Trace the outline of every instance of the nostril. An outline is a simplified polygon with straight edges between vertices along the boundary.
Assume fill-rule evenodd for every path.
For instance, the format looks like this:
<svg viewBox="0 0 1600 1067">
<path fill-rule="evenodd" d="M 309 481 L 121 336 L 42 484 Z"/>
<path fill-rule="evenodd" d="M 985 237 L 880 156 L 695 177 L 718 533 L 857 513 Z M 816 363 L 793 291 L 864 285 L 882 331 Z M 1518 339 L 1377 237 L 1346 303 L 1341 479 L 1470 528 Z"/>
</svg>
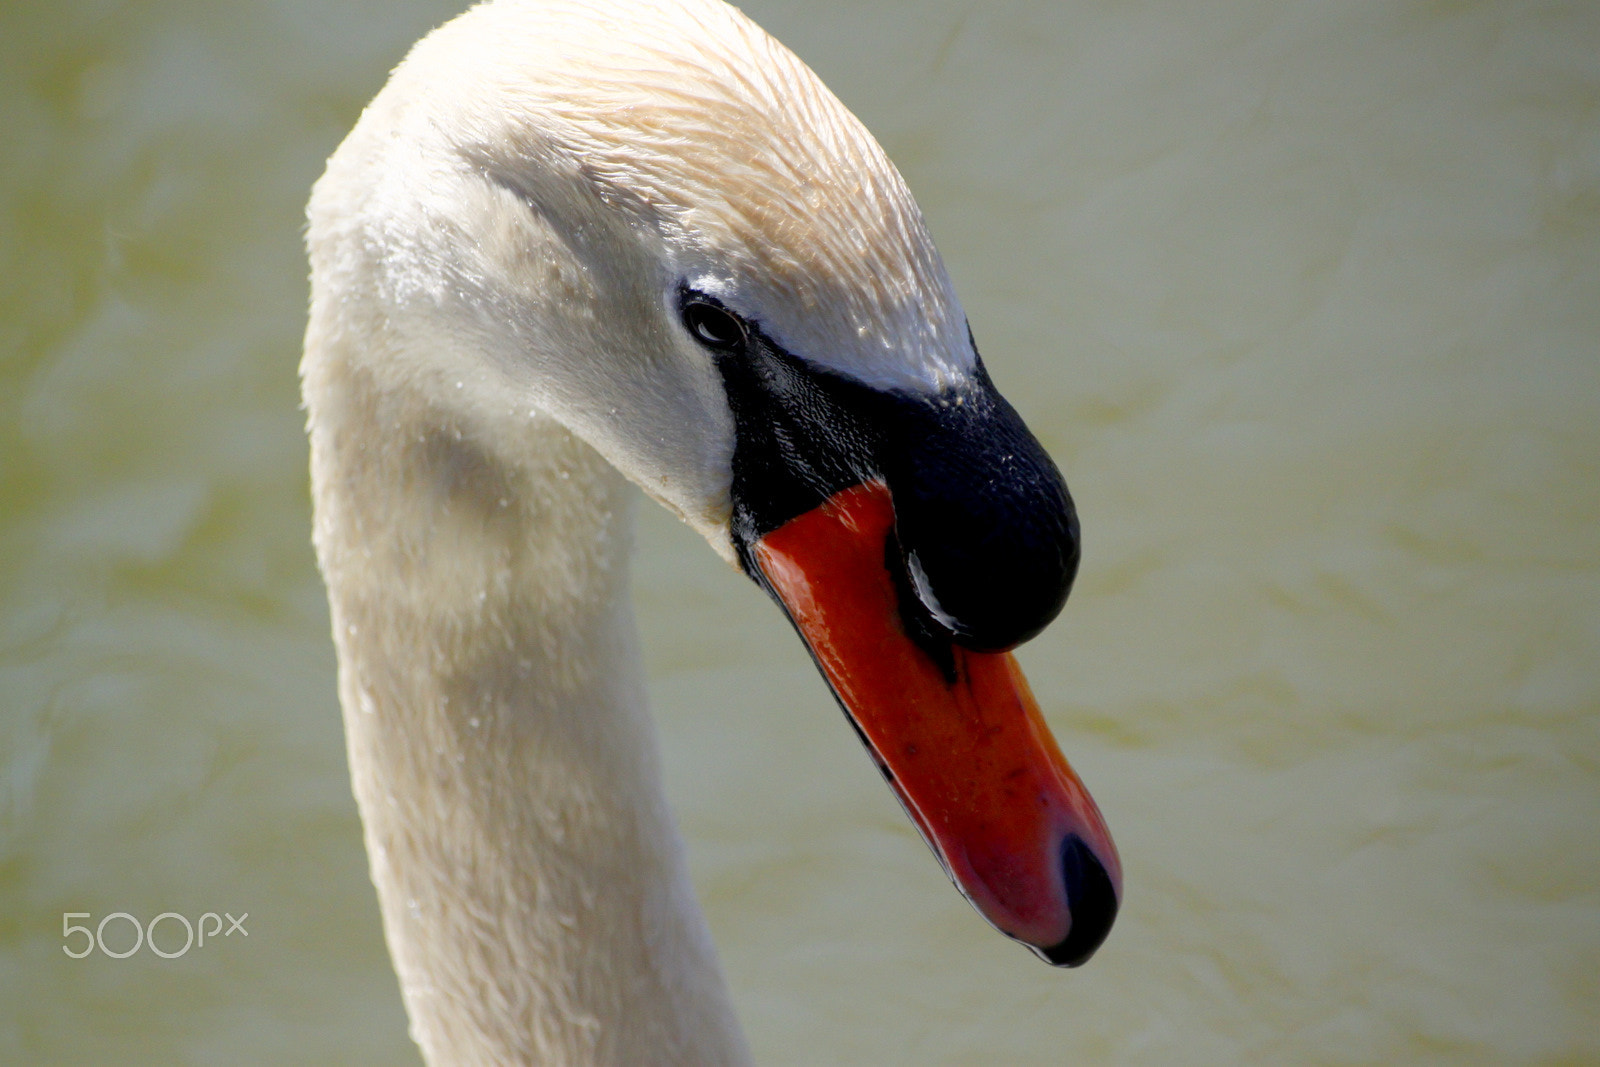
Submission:
<svg viewBox="0 0 1600 1067">
<path fill-rule="evenodd" d="M 939 602 L 937 594 L 916 552 L 909 552 L 905 557 L 907 576 L 917 600 L 938 625 L 953 635 L 961 635 L 963 628 L 961 621 L 945 610 Z"/>
<path fill-rule="evenodd" d="M 1072 833 L 1062 843 L 1062 867 L 1069 908 L 1072 918 L 1068 936 L 1057 945 L 1036 950 L 1046 961 L 1058 966 L 1075 967 L 1085 963 L 1106 939 L 1116 917 L 1119 903 L 1110 878 L 1105 868 L 1081 838 Z"/>
</svg>

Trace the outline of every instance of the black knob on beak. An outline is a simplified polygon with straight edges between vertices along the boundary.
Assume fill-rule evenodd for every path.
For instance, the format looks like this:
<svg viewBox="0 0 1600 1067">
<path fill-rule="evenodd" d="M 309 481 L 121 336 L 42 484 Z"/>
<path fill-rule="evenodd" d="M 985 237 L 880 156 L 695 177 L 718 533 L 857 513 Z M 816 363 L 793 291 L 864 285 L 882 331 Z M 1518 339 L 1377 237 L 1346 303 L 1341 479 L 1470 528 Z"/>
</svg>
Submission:
<svg viewBox="0 0 1600 1067">
<path fill-rule="evenodd" d="M 883 434 L 883 469 L 894 500 L 897 534 L 906 570 L 905 580 L 931 622 L 964 647 L 980 651 L 1005 651 L 1037 635 L 1059 613 L 1069 593 L 1079 562 L 1079 529 L 1074 507 L 1061 473 L 1009 403 L 995 391 L 981 367 L 972 386 L 929 399 L 898 396 L 894 412 L 895 432 Z"/>
</svg>

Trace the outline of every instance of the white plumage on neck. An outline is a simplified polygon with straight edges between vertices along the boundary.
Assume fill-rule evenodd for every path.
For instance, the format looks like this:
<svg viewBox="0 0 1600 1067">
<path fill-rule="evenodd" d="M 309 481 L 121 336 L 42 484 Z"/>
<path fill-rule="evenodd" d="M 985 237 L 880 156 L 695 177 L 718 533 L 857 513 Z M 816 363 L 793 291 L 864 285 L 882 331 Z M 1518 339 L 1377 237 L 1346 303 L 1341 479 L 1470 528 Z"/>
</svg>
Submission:
<svg viewBox="0 0 1600 1067">
<path fill-rule="evenodd" d="M 529 419 L 517 444 L 526 461 L 506 464 L 421 399 L 322 364 L 308 369 L 307 389 L 316 393 L 314 481 L 318 504 L 317 545 L 330 591 L 351 770 L 389 941 L 416 1039 L 432 1063 L 739 1063 L 746 1057 L 702 918 L 694 905 L 677 833 L 662 795 L 628 597 L 628 559 L 635 494 L 611 466 L 551 419 Z"/>
<path fill-rule="evenodd" d="M 329 163 L 309 206 L 313 293 L 302 373 L 309 416 L 318 554 L 330 593 L 351 768 L 388 938 L 417 1040 L 432 1063 L 721 1064 L 747 1060 L 662 793 L 628 601 L 631 481 L 674 509 L 727 558 L 732 415 L 709 355 L 678 326 L 673 292 L 685 282 L 735 303 L 777 340 L 870 384 L 926 391 L 970 374 L 974 361 L 961 310 L 910 194 L 875 142 L 794 56 L 718 0 L 502 0 L 473 10 L 419 44 Z"/>
</svg>

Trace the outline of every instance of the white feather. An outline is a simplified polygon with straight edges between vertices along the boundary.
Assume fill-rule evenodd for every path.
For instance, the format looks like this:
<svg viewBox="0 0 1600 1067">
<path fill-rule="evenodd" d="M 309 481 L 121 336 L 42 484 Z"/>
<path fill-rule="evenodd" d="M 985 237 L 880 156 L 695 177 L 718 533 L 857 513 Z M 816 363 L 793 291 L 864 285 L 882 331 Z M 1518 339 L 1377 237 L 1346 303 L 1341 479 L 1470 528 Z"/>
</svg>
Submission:
<svg viewBox="0 0 1600 1067">
<path fill-rule="evenodd" d="M 963 315 L 913 200 L 878 145 L 802 63 L 736 11 L 714 0 L 502 0 L 476 8 L 419 43 L 331 160 L 309 206 L 313 294 L 302 373 L 312 442 L 317 551 L 330 593 L 353 778 L 389 940 L 416 1038 L 432 1063 L 722 1064 L 747 1059 L 661 792 L 626 589 L 632 481 L 677 511 L 727 557 L 732 418 L 711 358 L 678 324 L 675 292 L 684 281 L 722 297 L 796 354 L 882 387 L 929 391 L 963 378 L 974 366 Z"/>
</svg>

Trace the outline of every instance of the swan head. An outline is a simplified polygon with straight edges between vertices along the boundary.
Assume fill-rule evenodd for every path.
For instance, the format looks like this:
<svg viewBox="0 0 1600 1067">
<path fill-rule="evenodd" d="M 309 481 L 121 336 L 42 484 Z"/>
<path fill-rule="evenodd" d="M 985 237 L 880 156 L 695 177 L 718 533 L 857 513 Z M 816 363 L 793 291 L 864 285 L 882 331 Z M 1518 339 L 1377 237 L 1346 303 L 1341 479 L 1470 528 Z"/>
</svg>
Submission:
<svg viewBox="0 0 1600 1067">
<path fill-rule="evenodd" d="M 646 0 L 623 7 L 575 0 L 497 1 L 474 9 L 419 43 L 334 157 L 312 198 L 313 332 L 381 338 L 347 360 L 382 360 L 382 373 L 431 397 L 484 442 L 517 442 L 519 423 L 552 417 L 682 518 L 772 594 L 792 620 L 907 811 L 957 885 L 991 922 L 1054 963 L 1082 963 L 1107 934 L 1120 894 L 1120 865 L 1099 813 L 1054 745 L 1012 659 L 1002 653 L 1041 630 L 1062 607 L 1078 564 L 1077 520 L 1059 471 L 989 380 L 950 280 L 905 183 L 868 132 L 794 55 L 721 0 Z"/>
</svg>

